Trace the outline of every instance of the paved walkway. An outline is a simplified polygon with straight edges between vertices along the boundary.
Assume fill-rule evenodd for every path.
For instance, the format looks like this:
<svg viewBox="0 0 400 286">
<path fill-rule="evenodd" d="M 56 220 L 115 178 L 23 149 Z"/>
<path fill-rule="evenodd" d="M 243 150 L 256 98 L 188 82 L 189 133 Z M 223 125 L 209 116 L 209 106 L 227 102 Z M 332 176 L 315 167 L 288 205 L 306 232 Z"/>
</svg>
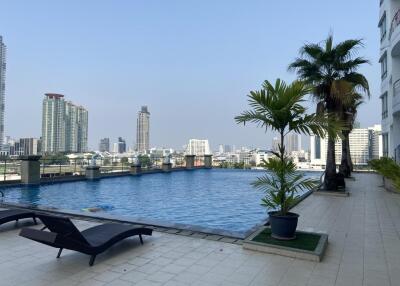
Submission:
<svg viewBox="0 0 400 286">
<path fill-rule="evenodd" d="M 351 193 L 351 197 L 329 197 L 312 195 L 295 208 L 301 214 L 299 229 L 329 232 L 329 245 L 323 262 L 317 263 L 243 250 L 240 245 L 156 232 L 153 237 L 145 237 L 145 245 L 140 245 L 137 238 L 128 239 L 97 258 L 94 267 L 88 267 L 89 256 L 70 251 L 64 251 L 61 259 L 56 259 L 57 250 L 28 240 L 18 236 L 19 229 L 15 229 L 13 223 L 0 227 L 0 285 L 53 285 L 57 286 L 66 285 L 120 285 L 240 285 L 323 286 L 400 285 L 400 195 L 389 193 L 379 187 L 381 182 L 378 176 L 369 174 L 356 174 L 356 181 L 349 181 L 348 186 Z M 79 221 L 78 226 L 83 229 L 94 224 L 89 222 Z"/>
</svg>

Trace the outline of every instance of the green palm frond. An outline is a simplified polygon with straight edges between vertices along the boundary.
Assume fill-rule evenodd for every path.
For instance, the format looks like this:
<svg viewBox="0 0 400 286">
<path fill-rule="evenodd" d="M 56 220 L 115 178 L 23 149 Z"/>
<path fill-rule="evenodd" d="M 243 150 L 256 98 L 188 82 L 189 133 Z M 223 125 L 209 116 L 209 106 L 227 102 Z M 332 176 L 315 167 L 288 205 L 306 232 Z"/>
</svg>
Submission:
<svg viewBox="0 0 400 286">
<path fill-rule="evenodd" d="M 325 137 L 326 133 L 330 136 L 336 136 L 341 129 L 337 126 L 340 121 L 324 111 L 319 114 L 306 114 L 306 108 L 302 105 L 306 96 L 314 91 L 312 87 L 304 81 L 295 81 L 290 84 L 286 84 L 283 80 L 277 79 L 274 84 L 268 81 L 264 82 L 261 90 L 251 91 L 248 96 L 248 101 L 251 109 L 243 112 L 234 119 L 239 124 L 254 123 L 266 130 L 270 129 L 279 132 L 281 140 L 279 146 L 279 151 L 272 153 L 277 157 L 267 160 L 263 160 L 262 165 L 267 171 L 264 176 L 260 177 L 252 184 L 255 188 L 266 192 L 261 204 L 271 209 L 277 209 L 285 215 L 298 199 L 298 192 L 312 189 L 316 186 L 316 182 L 312 179 L 306 178 L 301 173 L 297 172 L 296 164 L 288 158 L 285 152 L 284 139 L 285 135 L 289 132 L 309 135 L 314 134 L 320 137 Z"/>
<path fill-rule="evenodd" d="M 300 57 L 295 59 L 288 67 L 289 70 L 296 71 L 299 78 L 314 86 L 313 96 L 319 101 L 325 102 L 326 111 L 331 112 L 337 112 L 338 108 L 336 105 L 342 105 L 338 99 L 343 99 L 344 97 L 339 97 L 337 92 L 332 87 L 339 82 L 347 81 L 352 86 L 360 92 L 366 94 L 369 98 L 370 94 L 368 81 L 363 75 L 357 72 L 358 68 L 365 64 L 370 64 L 366 58 L 356 56 L 358 49 L 364 45 L 362 39 L 352 39 L 341 42 L 334 46 L 333 43 L 333 36 L 329 35 L 327 39 L 322 43 L 316 44 L 307 44 L 302 47 L 300 51 Z M 332 102 L 336 102 L 333 106 Z"/>
<path fill-rule="evenodd" d="M 295 203 L 299 197 L 298 192 L 301 192 L 314 189 L 318 186 L 318 180 L 305 177 L 304 174 L 297 171 L 295 163 L 288 159 L 282 161 L 276 157 L 263 163 L 268 171 L 265 175 L 260 177 L 251 184 L 258 190 L 265 192 L 265 196 L 262 200 L 262 205 L 272 209 L 276 209 L 285 214 Z"/>
</svg>

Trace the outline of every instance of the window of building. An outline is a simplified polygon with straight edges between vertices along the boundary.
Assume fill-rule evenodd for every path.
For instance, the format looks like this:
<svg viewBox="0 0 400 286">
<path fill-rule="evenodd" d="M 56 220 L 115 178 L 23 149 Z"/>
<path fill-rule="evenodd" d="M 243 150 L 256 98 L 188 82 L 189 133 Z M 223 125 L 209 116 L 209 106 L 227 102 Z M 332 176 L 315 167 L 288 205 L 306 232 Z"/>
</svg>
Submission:
<svg viewBox="0 0 400 286">
<path fill-rule="evenodd" d="M 388 99 L 387 92 L 386 92 L 381 96 L 382 102 L 382 117 L 383 119 L 388 117 Z"/>
<path fill-rule="evenodd" d="M 315 159 L 321 159 L 321 142 L 320 137 L 316 136 L 315 137 Z"/>
<path fill-rule="evenodd" d="M 380 30 L 380 38 L 382 42 L 384 38 L 385 38 L 387 30 L 386 17 L 386 13 L 385 11 L 379 22 L 379 25 L 378 26 Z"/>
<path fill-rule="evenodd" d="M 388 156 L 388 133 L 383 133 L 382 136 L 383 153 L 383 156 L 386 157 Z"/>
<path fill-rule="evenodd" d="M 385 50 L 385 53 L 381 56 L 380 60 L 381 66 L 381 79 L 384 80 L 382 79 L 386 78 L 387 74 L 387 53 Z"/>
</svg>

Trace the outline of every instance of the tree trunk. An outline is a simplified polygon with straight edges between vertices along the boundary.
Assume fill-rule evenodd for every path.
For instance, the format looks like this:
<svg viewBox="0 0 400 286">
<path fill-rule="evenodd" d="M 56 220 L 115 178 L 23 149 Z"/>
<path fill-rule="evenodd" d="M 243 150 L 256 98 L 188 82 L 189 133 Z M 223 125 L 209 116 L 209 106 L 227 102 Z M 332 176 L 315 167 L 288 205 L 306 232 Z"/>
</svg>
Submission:
<svg viewBox="0 0 400 286">
<path fill-rule="evenodd" d="M 351 157 L 351 153 L 349 139 L 347 141 L 347 147 L 348 145 L 347 149 L 349 150 L 348 155 L 348 160 L 350 167 L 350 172 L 353 172 L 353 167 L 354 169 L 353 163 Z"/>
<path fill-rule="evenodd" d="M 342 133 L 344 138 L 342 140 L 342 146 L 341 163 L 339 167 L 339 171 L 345 178 L 349 178 L 351 174 L 351 168 L 349 160 L 350 155 L 349 144 L 348 145 L 349 137 L 349 131 L 345 130 L 343 130 Z"/>
<path fill-rule="evenodd" d="M 335 138 L 328 137 L 328 141 L 327 156 L 325 173 L 324 182 L 324 189 L 327 190 L 332 191 L 336 191 L 337 189 L 337 180 L 335 156 Z"/>
</svg>

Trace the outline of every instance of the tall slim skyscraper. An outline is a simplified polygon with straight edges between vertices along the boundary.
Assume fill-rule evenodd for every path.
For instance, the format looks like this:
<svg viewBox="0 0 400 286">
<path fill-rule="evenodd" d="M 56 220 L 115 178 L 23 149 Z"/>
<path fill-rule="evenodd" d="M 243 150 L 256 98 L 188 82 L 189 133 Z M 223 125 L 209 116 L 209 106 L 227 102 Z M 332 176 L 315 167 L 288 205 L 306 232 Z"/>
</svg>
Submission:
<svg viewBox="0 0 400 286">
<path fill-rule="evenodd" d="M 81 106 L 77 106 L 70 102 L 66 102 L 62 94 L 46 93 L 43 102 L 42 125 L 42 151 L 45 153 L 70 152 L 87 152 L 88 130 L 88 113 L 86 109 Z"/>
<path fill-rule="evenodd" d="M 4 43 L 3 44 L 2 36 L 0 36 L 0 150 L 2 150 L 4 141 L 4 123 L 5 101 L 5 83 L 6 63 L 6 47 Z"/>
<path fill-rule="evenodd" d="M 144 153 L 149 150 L 149 138 L 150 118 L 150 114 L 148 111 L 147 106 L 142 106 L 141 111 L 138 112 L 137 125 L 136 148 L 138 152 L 143 153 Z"/>
</svg>

